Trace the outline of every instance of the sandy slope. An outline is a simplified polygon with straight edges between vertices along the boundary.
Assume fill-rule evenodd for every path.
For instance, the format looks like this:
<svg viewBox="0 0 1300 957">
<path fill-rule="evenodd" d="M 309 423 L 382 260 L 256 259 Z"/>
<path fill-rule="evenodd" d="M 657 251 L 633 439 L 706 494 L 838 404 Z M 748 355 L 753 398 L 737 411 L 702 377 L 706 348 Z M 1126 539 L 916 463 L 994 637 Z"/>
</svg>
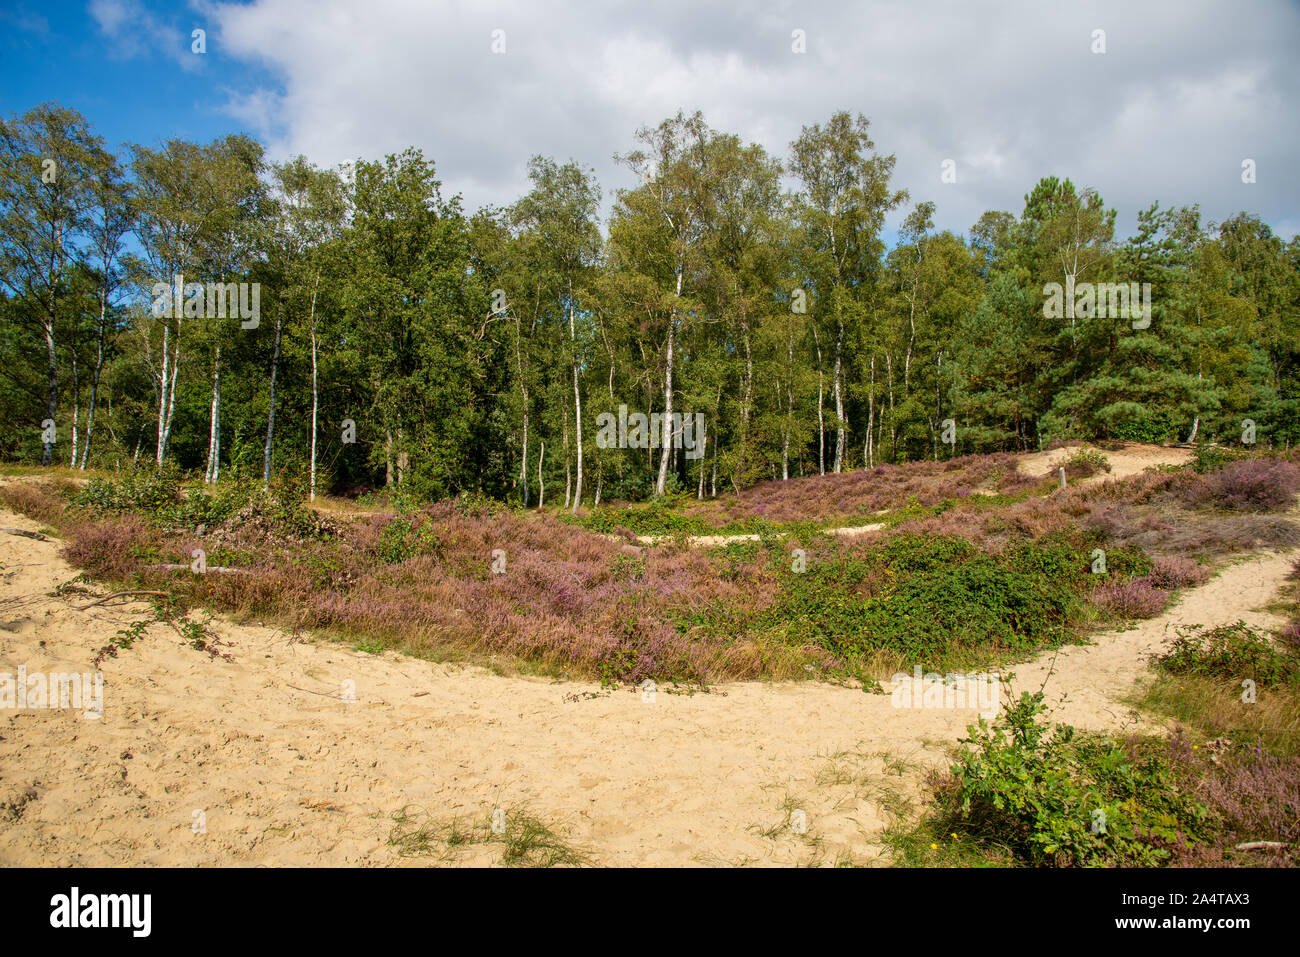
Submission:
<svg viewBox="0 0 1300 957">
<path fill-rule="evenodd" d="M 1110 472 L 1099 472 L 1085 479 L 1078 480 L 1073 484 L 1088 484 L 1110 480 L 1122 479 L 1160 465 L 1183 465 L 1194 459 L 1194 450 L 1187 448 L 1135 443 L 1125 443 L 1124 447 L 1116 451 L 1100 450 L 1111 466 Z M 1045 452 L 1028 454 L 1021 457 L 1017 464 L 1019 470 L 1025 474 L 1037 476 L 1054 471 L 1078 451 L 1077 447 L 1064 447 Z"/>
<path fill-rule="evenodd" d="M 356 653 L 342 646 L 305 644 L 270 628 L 218 622 L 235 661 L 212 661 L 157 624 L 145 640 L 104 663 L 105 703 L 101 721 L 61 710 L 0 711 L 0 864 L 404 865 L 386 844 L 394 810 L 417 803 L 439 820 L 461 815 L 485 821 L 494 809 L 527 806 L 538 816 L 567 827 L 572 841 L 602 864 L 801 863 L 849 854 L 860 863 L 873 859 L 887 815 L 881 799 L 886 790 L 916 795 L 923 768 L 945 763 L 944 749 L 963 733 L 973 711 L 893 708 L 889 698 L 824 684 L 731 683 L 710 694 L 602 692 L 597 685 L 502 677 L 481 669 Z M 1143 658 L 1177 622 L 1267 621 L 1255 611 L 1278 588 L 1289 562 L 1274 554 L 1230 567 L 1162 618 L 1059 654 L 1046 688 L 1066 719 L 1087 727 L 1112 726 L 1126 718 L 1116 700 L 1144 670 Z M 89 670 L 90 656 L 119 628 L 145 615 L 142 604 L 81 610 L 47 592 L 76 573 L 56 555 L 60 545 L 0 534 L 0 672 Z M 1053 662 L 1049 658 L 1017 667 L 1019 687 L 1038 687 Z M 500 846 L 466 848 L 455 862 L 494 863 Z M 787 826 L 792 806 L 806 814 L 808 834 L 799 837 Z M 35 528 L 24 518 L 0 510 L 0 526 Z M 206 834 L 192 832 L 195 809 L 206 813 Z M 887 756 L 910 762 L 905 774 L 888 769 Z M 348 681 L 354 682 L 356 702 L 340 700 Z"/>
<path fill-rule="evenodd" d="M 1112 468 L 1109 472 L 1099 472 L 1084 479 L 1075 480 L 1074 484 L 1085 485 L 1126 478 L 1159 465 L 1184 465 L 1194 457 L 1192 449 L 1137 443 L 1126 443 L 1120 450 L 1103 452 Z M 1039 476 L 1053 472 L 1077 451 L 1077 447 L 1065 447 L 1041 453 L 1032 453 L 1019 456 L 1016 469 L 1028 475 Z M 758 541 L 761 537 L 756 534 L 737 534 L 733 535 L 707 535 L 688 537 L 685 543 L 692 547 L 715 547 L 737 542 Z M 850 538 L 885 528 L 884 522 L 864 525 L 825 529 L 827 533 Z M 671 535 L 646 535 L 637 537 L 641 545 L 652 545 L 675 540 Z M 975 494 L 992 495 L 998 494 L 990 489 L 976 489 Z"/>
</svg>

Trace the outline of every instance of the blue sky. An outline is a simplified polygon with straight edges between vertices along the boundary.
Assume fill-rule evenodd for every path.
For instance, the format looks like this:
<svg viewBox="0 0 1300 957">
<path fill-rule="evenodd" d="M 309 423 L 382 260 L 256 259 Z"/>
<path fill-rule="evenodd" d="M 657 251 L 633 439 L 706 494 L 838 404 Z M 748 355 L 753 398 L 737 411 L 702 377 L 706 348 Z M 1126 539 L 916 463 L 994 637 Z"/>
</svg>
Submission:
<svg viewBox="0 0 1300 957">
<path fill-rule="evenodd" d="M 511 202 L 525 190 L 527 159 L 538 152 L 594 166 L 606 196 L 635 181 L 612 157 L 634 147 L 634 130 L 682 110 L 702 109 L 709 124 L 783 154 L 800 129 L 842 108 L 868 115 L 878 150 L 897 154 L 895 181 L 917 200 L 935 201 L 937 226 L 963 232 L 987 209 L 1018 211 L 1038 178 L 1055 174 L 1098 189 L 1119 214 L 1119 237 L 1130 234 L 1138 211 L 1158 198 L 1164 206 L 1199 203 L 1210 221 L 1250 210 L 1288 238 L 1300 227 L 1300 138 L 1294 118 L 1300 95 L 1300 3 L 1276 0 L 1238 4 L 1190 0 L 969 3 L 964 0 L 777 0 L 773 2 L 537 3 L 532 0 L 255 0 L 239 3 L 132 0 L 9 0 L 0 15 L 0 112 L 13 115 L 49 99 L 81 111 L 111 146 L 180 137 L 203 141 L 236 130 L 258 136 L 276 160 L 301 152 L 322 166 L 417 146 L 437 162 L 445 193 L 463 192 L 467 208 Z M 1242 184 L 1239 166 L 1245 157 L 1257 161 L 1257 183 Z M 206 29 L 207 53 L 191 53 L 191 30 Z M 955 160 L 957 183 L 940 181 L 943 160 Z M 804 31 L 806 53 L 792 50 L 794 30 Z M 505 52 L 492 51 L 493 30 L 503 31 Z M 1105 31 L 1105 54 L 1092 50 L 1097 29 Z"/>
<path fill-rule="evenodd" d="M 120 36 L 109 35 L 91 11 L 93 4 L 68 0 L 17 0 L 0 13 L 0 106 L 5 115 L 20 113 L 43 101 L 55 101 L 82 112 L 112 148 L 131 141 L 154 145 L 170 137 L 208 141 L 217 136 L 245 128 L 247 124 L 229 113 L 226 89 L 252 88 L 275 81 L 269 70 L 230 56 L 219 43 L 208 42 L 208 52 L 201 57 L 191 53 L 190 31 L 205 24 L 205 16 L 181 4 L 149 3 L 139 5 L 154 21 L 123 23 Z"/>
</svg>

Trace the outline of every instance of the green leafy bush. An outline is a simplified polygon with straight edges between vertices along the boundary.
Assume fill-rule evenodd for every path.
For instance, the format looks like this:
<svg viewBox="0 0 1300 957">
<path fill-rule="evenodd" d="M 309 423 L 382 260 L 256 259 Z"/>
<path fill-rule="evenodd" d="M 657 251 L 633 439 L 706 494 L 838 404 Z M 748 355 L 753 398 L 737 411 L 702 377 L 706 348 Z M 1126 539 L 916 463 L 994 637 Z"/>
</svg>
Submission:
<svg viewBox="0 0 1300 957">
<path fill-rule="evenodd" d="M 1246 450 L 1211 445 L 1202 443 L 1197 446 L 1193 462 L 1193 468 L 1195 472 L 1203 474 L 1218 471 L 1231 462 L 1248 457 L 1250 453 Z"/>
<path fill-rule="evenodd" d="M 378 558 L 386 564 L 398 564 L 418 555 L 436 554 L 440 551 L 441 543 L 432 522 L 422 521 L 418 517 L 402 515 L 394 518 L 381 529 L 375 551 Z"/>
<path fill-rule="evenodd" d="M 115 479 L 92 478 L 76 499 L 77 504 L 105 511 L 135 511 L 157 516 L 177 507 L 182 499 L 180 472 L 172 467 L 159 469 L 135 469 L 123 472 Z"/>
<path fill-rule="evenodd" d="M 1101 450 L 1093 448 L 1080 448 L 1071 454 L 1063 463 L 1067 476 L 1073 478 L 1082 478 L 1091 476 L 1099 472 L 1110 472 L 1111 468 L 1108 458 Z"/>
<path fill-rule="evenodd" d="M 933 661 L 955 651 L 1025 648 L 1060 641 L 1083 608 L 1080 590 L 1082 554 L 1067 555 L 1063 544 L 1039 566 L 1017 567 L 1026 549 L 1016 548 L 1001 556 L 982 554 L 965 539 L 903 535 L 868 550 L 854 550 L 813 563 L 805 573 L 789 575 L 783 597 L 766 616 L 771 624 L 799 631 L 841 658 L 852 659 L 882 648 Z M 1069 573 L 1057 573 L 1057 565 L 1070 567 Z"/>
<path fill-rule="evenodd" d="M 213 487 L 195 484 L 186 487 L 180 472 L 172 466 L 161 469 L 139 469 L 127 471 L 112 479 L 93 478 L 76 497 L 75 504 L 102 512 L 134 512 L 149 520 L 160 524 L 181 526 L 216 525 L 242 510 L 256 496 L 254 485 L 243 479 L 224 481 Z M 285 491 L 277 486 L 271 495 L 277 503 Z"/>
<path fill-rule="evenodd" d="M 1158 669 L 1170 675 L 1195 675 L 1237 682 L 1248 678 L 1265 687 L 1300 681 L 1300 661 L 1289 646 L 1273 642 L 1266 634 L 1242 621 L 1209 629 L 1193 626 L 1179 628 L 1174 643 L 1155 662 Z"/>
<path fill-rule="evenodd" d="M 959 762 L 951 768 L 951 780 L 939 790 L 944 828 L 964 831 L 968 837 L 1004 845 L 1018 862 L 1035 866 L 1158 865 L 1170 859 L 1174 847 L 1196 841 L 1204 830 L 1209 813 L 1205 806 L 1182 792 L 1175 767 L 1166 752 L 1138 741 L 1120 742 L 1106 736 L 1081 733 L 1066 725 L 1047 726 L 1039 717 L 1045 709 L 1042 692 L 1024 695 L 991 724 L 983 719 L 971 727 Z"/>
</svg>

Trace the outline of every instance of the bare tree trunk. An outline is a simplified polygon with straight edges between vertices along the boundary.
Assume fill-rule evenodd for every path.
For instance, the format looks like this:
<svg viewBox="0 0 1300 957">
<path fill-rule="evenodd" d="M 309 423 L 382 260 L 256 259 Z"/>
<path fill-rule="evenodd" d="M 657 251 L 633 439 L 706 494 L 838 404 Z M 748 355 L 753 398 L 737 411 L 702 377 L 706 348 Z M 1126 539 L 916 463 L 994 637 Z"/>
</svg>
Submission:
<svg viewBox="0 0 1300 957">
<path fill-rule="evenodd" d="M 745 350 L 745 383 L 741 411 L 740 447 L 736 465 L 733 471 L 733 485 L 737 474 L 743 476 L 747 458 L 748 432 L 752 402 L 753 363 L 749 331 L 747 321 L 742 317 L 742 339 Z"/>
<path fill-rule="evenodd" d="M 675 302 L 668 326 L 664 396 L 665 405 L 661 433 L 661 454 L 655 494 L 660 497 L 664 494 L 669 461 L 671 440 L 671 418 L 673 406 L 673 377 L 675 353 L 676 305 Z M 685 263 L 679 261 L 676 282 L 676 296 L 680 298 Z"/>
<path fill-rule="evenodd" d="M 836 427 L 836 447 L 833 471 L 838 474 L 842 471 L 844 456 L 846 435 L 845 431 L 844 408 L 842 388 L 842 349 L 844 334 L 843 322 L 839 321 L 836 343 L 834 374 L 834 390 L 837 420 Z"/>
<path fill-rule="evenodd" d="M 180 320 L 177 320 L 177 327 L 175 335 L 171 335 L 170 325 L 164 320 L 164 333 L 162 346 L 163 360 L 160 375 L 158 438 L 156 453 L 157 465 L 161 467 L 164 462 L 174 409 L 175 393 L 175 386 L 180 359 Z M 171 353 L 168 348 L 170 342 L 172 346 Z"/>
<path fill-rule="evenodd" d="M 57 291 L 58 254 L 61 248 L 62 223 L 56 220 L 54 224 L 54 239 L 50 249 L 49 284 L 50 297 L 48 321 L 43 323 L 47 350 L 47 395 L 46 418 L 53 423 L 57 422 L 58 372 L 56 348 Z M 53 462 L 53 441 L 45 441 L 42 456 L 42 466 L 50 466 Z"/>
<path fill-rule="evenodd" d="M 57 413 L 58 376 L 53 323 L 51 319 L 51 324 L 45 328 L 45 335 L 47 346 L 48 366 L 47 373 L 48 379 L 46 416 L 49 421 L 55 422 Z M 45 441 L 42 458 L 42 466 L 52 465 L 53 460 L 53 442 Z"/>
<path fill-rule="evenodd" d="M 870 385 L 868 399 L 868 416 L 866 446 L 867 467 L 874 467 L 874 449 L 873 434 L 874 410 L 874 351 L 870 360 Z"/>
<path fill-rule="evenodd" d="M 715 435 L 714 442 L 714 449 L 710 487 L 710 496 L 715 499 L 717 495 L 717 476 L 718 454 L 718 440 Z"/>
<path fill-rule="evenodd" d="M 529 498 L 529 490 L 527 472 L 528 458 L 529 400 L 521 357 L 521 330 L 519 318 L 516 314 L 515 319 L 516 343 L 516 353 L 518 377 L 522 401 L 522 438 L 520 480 L 522 491 L 522 504 L 524 508 L 528 508 Z"/>
<path fill-rule="evenodd" d="M 786 382 L 787 414 L 783 432 L 782 463 L 782 481 L 789 480 L 789 448 L 793 417 L 793 321 L 788 318 L 787 378 Z"/>
<path fill-rule="evenodd" d="M 205 483 L 216 484 L 218 471 L 217 466 L 219 453 L 218 446 L 220 403 L 220 343 L 215 346 L 214 355 L 212 399 L 210 413 L 210 431 L 208 457 L 205 473 Z"/>
<path fill-rule="evenodd" d="M 282 319 L 283 313 L 281 309 L 276 309 L 276 333 L 274 342 L 271 372 L 268 417 L 268 425 L 264 451 L 264 459 L 263 480 L 264 486 L 268 486 L 271 475 L 272 452 L 276 406 L 276 385 L 281 345 Z"/>
<path fill-rule="evenodd" d="M 825 433 L 824 410 L 824 384 L 823 361 L 819 338 L 815 321 L 812 325 L 817 358 L 818 372 L 818 401 L 817 406 L 818 414 L 819 460 L 819 475 L 825 475 Z"/>
<path fill-rule="evenodd" d="M 71 440 L 72 450 L 69 468 L 74 470 L 77 464 L 78 450 L 79 398 L 79 382 L 76 359 L 76 341 L 74 337 L 71 355 L 71 364 L 73 391 L 73 412 L 71 434 Z"/>
<path fill-rule="evenodd" d="M 699 440 L 701 444 L 701 454 L 697 495 L 697 499 L 703 500 L 704 496 L 704 491 L 706 468 L 703 457 L 703 454 L 707 452 L 708 443 L 707 424 L 702 427 Z"/>
<path fill-rule="evenodd" d="M 572 505 L 572 513 L 576 514 L 582 497 L 583 487 L 582 409 L 580 392 L 575 319 L 572 301 L 572 292 L 570 288 L 569 320 L 573 353 L 572 369 L 575 404 L 575 426 L 577 463 L 575 492 Z"/>
<path fill-rule="evenodd" d="M 894 395 L 892 375 L 892 353 L 886 352 L 887 368 L 888 394 L 890 422 L 890 454 L 897 462 L 896 443 L 896 422 L 894 412 Z"/>
<path fill-rule="evenodd" d="M 167 385 L 170 366 L 170 326 L 164 320 L 162 343 L 162 361 L 159 379 L 159 400 L 156 445 L 156 461 L 158 466 L 162 465 L 165 452 L 165 444 L 164 437 L 166 418 Z"/>
<path fill-rule="evenodd" d="M 544 440 L 540 440 L 540 445 L 538 467 L 538 486 L 539 490 L 538 505 L 539 510 L 543 508 L 544 502 L 544 488 L 543 471 L 544 453 L 545 445 Z"/>
<path fill-rule="evenodd" d="M 562 411 L 562 432 L 564 451 L 566 482 L 566 490 L 564 504 L 566 509 L 571 505 L 572 468 L 569 453 L 569 434 L 567 428 L 568 415 L 567 400 L 564 400 Z"/>
<path fill-rule="evenodd" d="M 83 451 L 80 462 L 80 469 L 84 471 L 86 467 L 90 453 L 98 391 L 101 375 L 103 360 L 104 330 L 106 309 L 106 295 L 101 291 L 99 322 L 97 333 L 97 349 L 96 362 L 92 379 L 92 384 L 86 426 L 86 436 Z"/>
<path fill-rule="evenodd" d="M 318 361 L 317 332 L 315 320 L 315 310 L 319 280 L 319 270 L 314 281 L 310 319 L 312 378 L 312 402 L 311 425 L 310 458 L 309 500 L 314 501 L 315 495 L 317 472 L 318 399 Z"/>
</svg>

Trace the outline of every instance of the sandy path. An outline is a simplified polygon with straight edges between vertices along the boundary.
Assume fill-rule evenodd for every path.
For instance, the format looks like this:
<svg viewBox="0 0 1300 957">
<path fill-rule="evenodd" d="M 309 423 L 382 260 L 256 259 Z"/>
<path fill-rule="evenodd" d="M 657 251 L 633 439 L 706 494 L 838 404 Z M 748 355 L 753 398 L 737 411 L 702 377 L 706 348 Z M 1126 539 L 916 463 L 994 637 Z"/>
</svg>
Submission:
<svg viewBox="0 0 1300 957">
<path fill-rule="evenodd" d="M 716 547 L 738 542 L 760 541 L 762 537 L 758 534 L 736 534 L 734 535 L 713 535 L 693 536 L 686 538 L 686 545 L 693 547 Z M 822 530 L 827 534 L 845 537 L 854 537 L 884 528 L 886 523 L 874 523 L 865 525 L 831 528 Z M 652 545 L 675 540 L 675 536 L 667 535 L 657 536 L 638 536 L 638 543 L 645 545 Z M 781 538 L 785 537 L 785 533 L 778 533 L 776 537 Z"/>
<path fill-rule="evenodd" d="M 218 622 L 235 661 L 211 661 L 159 624 L 137 645 L 104 663 L 104 717 L 94 721 L 70 710 L 0 710 L 0 863 L 40 865 L 397 865 L 409 863 L 386 845 L 392 811 L 413 802 L 441 821 L 461 814 L 485 821 L 495 808 L 523 807 L 568 829 L 570 840 L 606 865 L 785 864 L 875 858 L 887 816 L 883 791 L 917 795 L 922 769 L 946 763 L 945 748 L 962 735 L 973 711 L 893 708 L 889 698 L 819 683 L 737 683 L 708 694 L 602 692 L 598 685 L 499 676 L 479 668 L 434 664 L 394 655 L 368 656 L 340 645 L 301 643 L 274 629 Z M 90 670 L 89 658 L 117 629 L 145 615 L 143 604 L 81 612 L 47 592 L 76 573 L 56 555 L 59 545 L 0 534 L 0 672 Z M 1047 688 L 1052 701 L 1068 693 L 1062 716 L 1085 727 L 1114 725 L 1124 710 L 1114 702 L 1144 670 L 1141 655 L 1160 641 L 1167 623 L 1232 621 L 1273 594 L 1290 565 L 1276 555 L 1230 567 L 1162 619 L 1060 654 Z M 484 865 L 499 860 L 499 845 L 464 848 L 454 861 Z M 1038 687 L 1048 666 L 1045 661 L 1017 667 L 1019 685 Z M 788 825 L 790 807 L 804 811 L 808 834 L 796 836 Z M 27 519 L 0 511 L 0 525 L 35 528 Z M 906 774 L 887 770 L 887 756 L 911 762 Z M 196 809 L 206 814 L 206 834 L 191 831 Z M 354 682 L 356 702 L 339 700 L 346 682 Z"/>
<path fill-rule="evenodd" d="M 1099 472 L 1084 479 L 1075 480 L 1073 484 L 1088 484 L 1125 478 L 1160 465 L 1180 466 L 1189 463 L 1195 456 L 1194 449 L 1135 443 L 1126 443 L 1122 449 L 1116 451 L 1096 450 L 1105 455 L 1112 469 L 1108 472 Z M 1078 447 L 1065 447 L 1043 452 L 1024 455 L 1018 460 L 1017 468 L 1026 475 L 1040 476 L 1056 470 L 1078 451 Z M 1084 448 L 1096 448 L 1085 444 Z"/>
</svg>

